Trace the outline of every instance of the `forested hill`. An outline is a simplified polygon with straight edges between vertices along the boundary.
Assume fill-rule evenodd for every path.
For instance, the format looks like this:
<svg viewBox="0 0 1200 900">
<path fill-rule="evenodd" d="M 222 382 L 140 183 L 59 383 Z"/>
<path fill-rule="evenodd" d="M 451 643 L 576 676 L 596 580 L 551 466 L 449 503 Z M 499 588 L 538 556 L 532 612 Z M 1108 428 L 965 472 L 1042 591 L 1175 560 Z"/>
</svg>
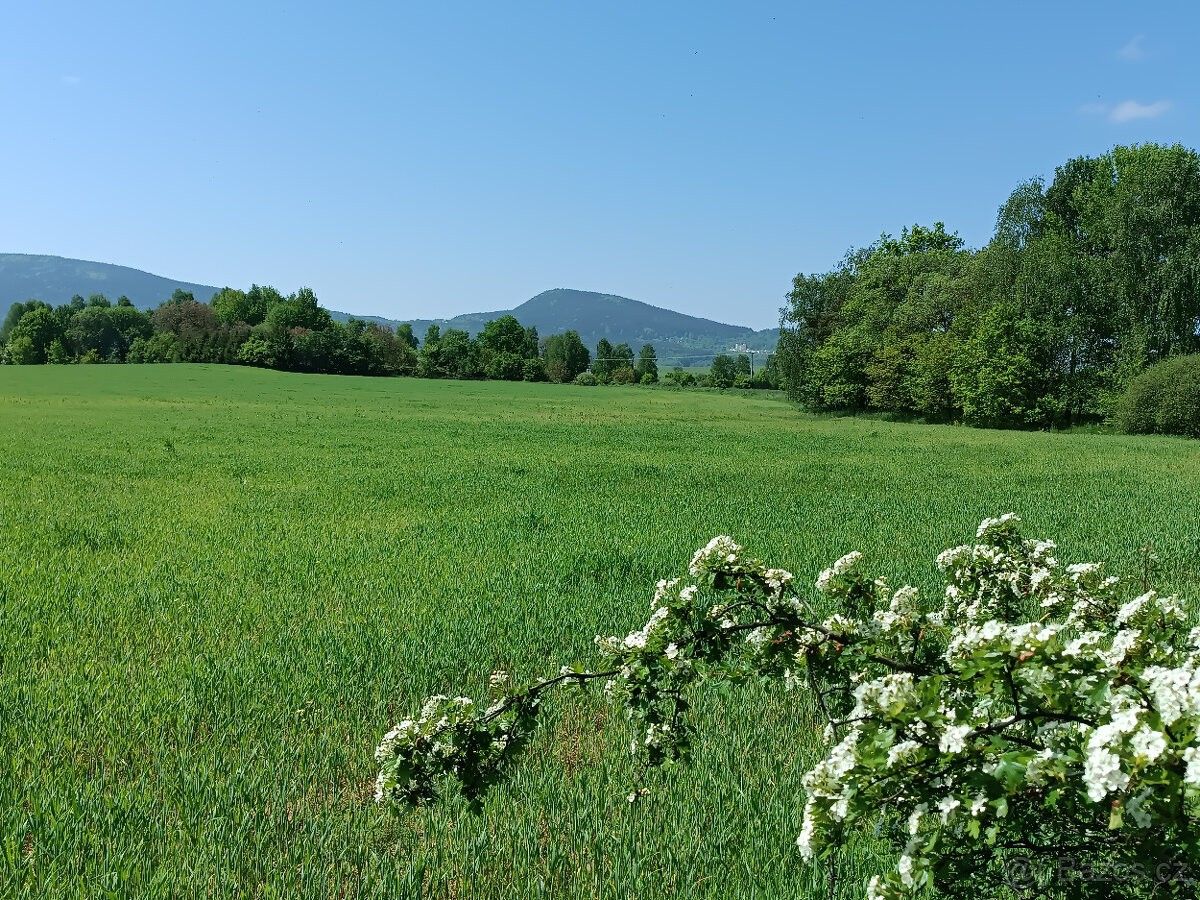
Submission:
<svg viewBox="0 0 1200 900">
<path fill-rule="evenodd" d="M 86 298 L 94 294 L 103 294 L 112 302 L 124 295 L 136 308 L 147 311 L 154 309 L 178 290 L 190 293 L 199 301 L 206 302 L 220 289 L 214 286 L 176 280 L 120 265 L 46 255 L 0 253 L 0 315 L 14 303 L 35 299 L 54 305 L 67 303 L 76 295 Z M 345 322 L 352 314 L 330 311 L 333 318 Z M 396 324 L 390 320 L 370 316 L 364 318 L 384 324 Z"/>
<path fill-rule="evenodd" d="M 216 287 L 175 280 L 124 266 L 55 256 L 6 253 L 0 253 L 0 310 L 6 310 L 14 303 L 36 298 L 53 305 L 69 302 L 74 295 L 86 297 L 100 292 L 113 301 L 124 295 L 139 309 L 148 310 L 155 308 L 178 289 L 192 293 L 197 300 L 206 301 L 217 291 Z"/>
<path fill-rule="evenodd" d="M 560 288 L 542 292 L 514 309 L 467 314 L 448 320 L 421 320 L 411 323 L 419 337 L 430 324 L 464 329 L 474 334 L 488 321 L 509 313 L 524 325 L 536 327 L 542 335 L 576 330 L 586 346 L 593 348 L 602 337 L 614 344 L 626 343 L 635 348 L 644 343 L 653 343 L 661 360 L 674 366 L 678 354 L 683 365 L 709 363 L 712 354 L 742 343 L 750 349 L 773 351 L 778 338 L 778 329 L 755 330 L 744 326 L 731 325 L 688 315 L 620 296 L 586 291 Z"/>
<path fill-rule="evenodd" d="M 422 337 L 430 324 L 459 328 L 476 335 L 488 321 L 511 312 L 523 325 L 536 327 L 542 337 L 575 329 L 586 346 L 593 349 L 602 337 L 613 344 L 626 343 L 636 349 L 646 342 L 654 344 L 661 361 L 668 366 L 709 365 L 714 354 L 741 344 L 752 350 L 773 351 L 778 338 L 778 329 L 760 330 L 717 322 L 610 294 L 560 288 L 546 291 L 509 310 L 463 314 L 452 319 L 410 320 L 418 337 Z M 192 293 L 197 300 L 208 301 L 218 289 L 214 286 L 178 281 L 128 267 L 53 256 L 0 253 L 0 316 L 13 303 L 37 298 L 53 305 L 66 303 L 75 295 L 105 294 L 111 301 L 125 295 L 139 309 L 152 310 L 179 289 Z M 380 324 L 395 325 L 402 321 L 373 316 L 358 316 Z M 344 321 L 357 314 L 331 311 L 334 320 Z"/>
</svg>

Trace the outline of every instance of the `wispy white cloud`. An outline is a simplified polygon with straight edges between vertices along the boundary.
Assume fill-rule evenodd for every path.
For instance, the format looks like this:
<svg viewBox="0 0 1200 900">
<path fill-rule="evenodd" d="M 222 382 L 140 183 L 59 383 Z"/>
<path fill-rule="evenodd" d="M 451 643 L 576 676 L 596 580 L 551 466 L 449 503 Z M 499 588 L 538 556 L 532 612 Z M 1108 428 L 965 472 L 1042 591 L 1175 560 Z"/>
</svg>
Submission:
<svg viewBox="0 0 1200 900">
<path fill-rule="evenodd" d="M 1115 105 L 1108 114 L 1109 121 L 1116 123 L 1122 123 L 1135 120 L 1156 118 L 1167 112 L 1171 107 L 1170 101 L 1162 100 L 1144 104 L 1134 100 L 1125 100 Z"/>
<path fill-rule="evenodd" d="M 1146 51 L 1144 45 L 1145 36 L 1140 34 L 1133 37 L 1117 51 L 1117 56 L 1121 59 L 1132 62 L 1140 61 L 1146 57 Z"/>
<path fill-rule="evenodd" d="M 80 76 L 67 74 L 65 74 L 60 76 L 61 83 L 66 86 L 78 86 L 83 80 Z"/>
<path fill-rule="evenodd" d="M 1130 99 L 1118 103 L 1114 105 L 1100 102 L 1093 102 L 1082 105 L 1079 109 L 1080 114 L 1095 116 L 1103 116 L 1110 122 L 1119 124 L 1137 120 L 1157 118 L 1169 111 L 1172 105 L 1170 100 L 1160 100 L 1148 103 L 1143 103 Z"/>
</svg>

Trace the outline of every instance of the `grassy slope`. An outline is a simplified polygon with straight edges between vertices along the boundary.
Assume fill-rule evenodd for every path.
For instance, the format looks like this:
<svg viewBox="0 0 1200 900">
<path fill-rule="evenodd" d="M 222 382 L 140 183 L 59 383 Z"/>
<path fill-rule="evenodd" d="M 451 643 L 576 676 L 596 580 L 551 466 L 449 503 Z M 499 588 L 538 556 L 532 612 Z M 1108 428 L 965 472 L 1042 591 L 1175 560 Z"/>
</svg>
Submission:
<svg viewBox="0 0 1200 900">
<path fill-rule="evenodd" d="M 798 772 L 817 753 L 816 728 L 802 696 L 748 686 L 704 698 L 703 728 L 715 738 L 646 805 L 628 809 L 623 730 L 596 704 L 562 703 L 530 758 L 476 819 L 459 803 L 393 818 L 370 803 L 374 745 L 385 727 L 429 691 L 478 691 L 494 667 L 533 675 L 571 657 L 590 658 L 591 637 L 641 624 L 654 580 L 680 569 L 694 548 L 715 533 L 732 533 L 765 559 L 807 576 L 852 547 L 865 551 L 885 573 L 931 584 L 935 552 L 967 538 L 981 516 L 1015 509 L 1037 534 L 1059 538 L 1065 559 L 1104 558 L 1129 571 L 1142 543 L 1156 543 L 1167 586 L 1198 595 L 1200 475 L 1196 444 L 1178 440 L 994 432 L 803 417 L 779 402 L 662 391 L 319 377 L 203 366 L 0 368 L 0 805 L 0 895 L 66 896 L 133 895 L 368 896 L 553 897 L 802 896 L 822 890 L 794 853 L 802 796 Z"/>
</svg>

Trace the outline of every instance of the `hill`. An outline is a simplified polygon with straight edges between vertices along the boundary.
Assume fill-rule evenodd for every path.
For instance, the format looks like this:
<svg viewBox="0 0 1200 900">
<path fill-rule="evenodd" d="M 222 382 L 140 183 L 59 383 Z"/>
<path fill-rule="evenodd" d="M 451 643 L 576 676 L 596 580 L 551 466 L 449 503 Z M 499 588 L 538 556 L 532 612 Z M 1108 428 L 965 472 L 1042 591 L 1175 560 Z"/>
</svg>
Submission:
<svg viewBox="0 0 1200 900">
<path fill-rule="evenodd" d="M 21 254 L 0 254 L 0 309 L 6 310 L 12 303 L 32 299 L 39 299 L 54 305 L 69 302 L 73 295 L 87 296 L 101 292 L 113 300 L 124 294 L 139 309 L 152 309 L 171 296 L 176 289 L 190 290 L 199 300 L 207 300 L 217 291 L 216 287 L 174 280 L 124 266 L 54 256 Z"/>
<path fill-rule="evenodd" d="M 464 314 L 450 319 L 409 320 L 420 338 L 431 323 L 478 333 L 488 321 L 510 312 L 524 325 L 536 327 L 543 336 L 574 329 L 591 350 L 602 337 L 615 344 L 628 343 L 636 352 L 644 342 L 654 344 L 663 365 L 707 365 L 714 354 L 742 344 L 750 350 L 773 351 L 778 337 L 777 329 L 757 330 L 696 317 L 616 295 L 560 288 L 541 293 L 512 309 Z M 140 309 L 153 309 L 178 289 L 189 291 L 198 299 L 207 300 L 219 289 L 215 286 L 179 281 L 124 266 L 53 256 L 21 254 L 0 254 L 0 313 L 14 302 L 37 298 L 52 304 L 66 303 L 73 296 L 103 293 L 113 300 L 124 294 Z M 360 316 L 370 321 L 393 325 L 403 321 L 374 316 Z M 355 314 L 330 310 L 334 318 L 343 322 Z"/>
<path fill-rule="evenodd" d="M 120 265 L 46 255 L 16 254 L 0 254 L 0 314 L 15 302 L 36 299 L 56 305 L 68 302 L 75 295 L 86 296 L 103 292 L 111 301 L 125 295 L 138 309 L 149 310 L 155 308 L 179 289 L 192 293 L 197 300 L 208 301 L 219 287 L 176 280 Z M 353 314 L 330 310 L 331 316 L 340 321 L 347 321 Z M 385 324 L 399 324 L 394 320 L 371 316 L 361 318 Z"/>
<path fill-rule="evenodd" d="M 653 343 L 661 360 L 668 365 L 702 365 L 711 360 L 712 355 L 740 344 L 752 350 L 773 351 L 778 337 L 778 329 L 755 330 L 749 327 L 726 324 L 681 313 L 617 295 L 560 288 L 541 293 L 513 309 L 461 315 L 452 319 L 412 321 L 414 329 L 420 337 L 430 324 L 460 328 L 476 334 L 488 320 L 510 313 L 524 325 L 536 327 L 542 336 L 575 329 L 590 349 L 603 337 L 614 343 L 627 343 L 636 350 L 644 343 Z"/>
</svg>

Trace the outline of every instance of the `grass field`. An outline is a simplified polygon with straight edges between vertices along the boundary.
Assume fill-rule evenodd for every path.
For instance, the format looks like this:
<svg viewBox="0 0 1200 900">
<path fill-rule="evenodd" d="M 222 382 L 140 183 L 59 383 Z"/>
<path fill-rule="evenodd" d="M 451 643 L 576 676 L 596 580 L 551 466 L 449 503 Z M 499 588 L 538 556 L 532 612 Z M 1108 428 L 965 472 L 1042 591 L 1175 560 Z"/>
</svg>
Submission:
<svg viewBox="0 0 1200 900">
<path fill-rule="evenodd" d="M 1200 445 L 1185 440 L 987 431 L 807 417 L 781 402 L 707 393 L 306 376 L 216 366 L 0 367 L 0 896 L 148 896 L 561 898 L 822 897 L 826 888 L 794 851 L 803 802 L 800 776 L 820 747 L 804 695 L 749 685 L 706 695 L 700 702 L 705 743 L 691 767 L 671 774 L 650 801 L 631 809 L 625 732 L 598 701 L 556 701 L 547 730 L 515 775 L 474 817 L 460 801 L 395 816 L 371 803 L 375 745 L 385 729 L 429 692 L 479 692 L 493 668 L 533 675 L 590 655 L 593 634 L 623 633 L 644 620 L 654 581 L 682 569 L 693 550 L 716 533 L 731 533 L 768 561 L 809 577 L 845 551 L 861 549 L 882 573 L 932 586 L 936 551 L 969 538 L 981 516 L 1015 510 L 1033 533 L 1059 539 L 1064 559 L 1103 558 L 1117 571 L 1135 572 L 1142 544 L 1156 546 L 1163 586 L 1200 597 Z M 846 860 L 841 884 L 858 890 L 868 849 Z"/>
</svg>

